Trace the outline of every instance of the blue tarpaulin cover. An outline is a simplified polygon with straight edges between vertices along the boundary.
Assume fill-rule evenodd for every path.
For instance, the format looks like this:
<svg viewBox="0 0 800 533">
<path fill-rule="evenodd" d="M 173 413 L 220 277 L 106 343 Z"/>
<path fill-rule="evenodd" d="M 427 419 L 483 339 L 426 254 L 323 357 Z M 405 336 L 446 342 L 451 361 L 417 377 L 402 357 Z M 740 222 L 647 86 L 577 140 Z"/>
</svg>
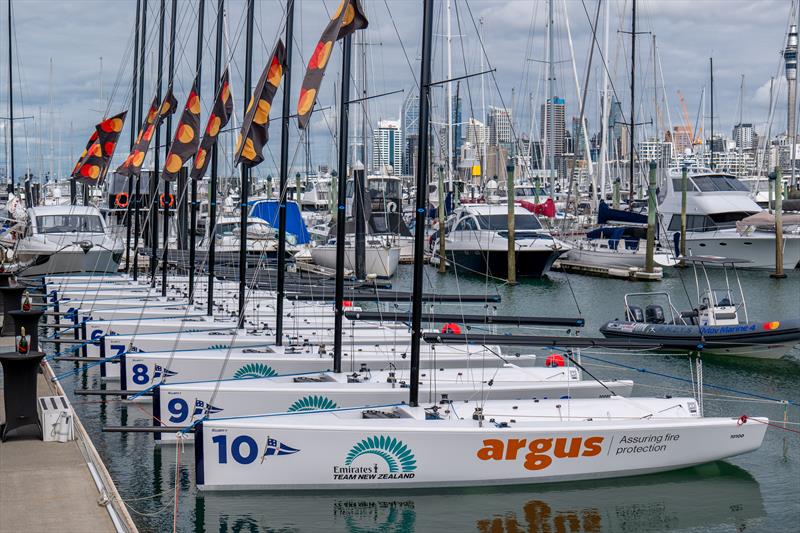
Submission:
<svg viewBox="0 0 800 533">
<path fill-rule="evenodd" d="M 647 215 L 640 214 L 621 210 L 616 210 L 608 206 L 605 202 L 601 201 L 598 210 L 598 224 L 604 224 L 609 221 L 613 221 L 627 223 L 647 224 Z"/>
<path fill-rule="evenodd" d="M 295 236 L 297 244 L 306 244 L 310 242 L 310 236 L 304 222 L 299 209 L 295 202 L 287 202 L 286 207 L 286 232 Z M 278 219 L 279 205 L 277 200 L 263 200 L 255 203 L 252 208 L 250 216 L 261 218 L 278 231 Z"/>
</svg>

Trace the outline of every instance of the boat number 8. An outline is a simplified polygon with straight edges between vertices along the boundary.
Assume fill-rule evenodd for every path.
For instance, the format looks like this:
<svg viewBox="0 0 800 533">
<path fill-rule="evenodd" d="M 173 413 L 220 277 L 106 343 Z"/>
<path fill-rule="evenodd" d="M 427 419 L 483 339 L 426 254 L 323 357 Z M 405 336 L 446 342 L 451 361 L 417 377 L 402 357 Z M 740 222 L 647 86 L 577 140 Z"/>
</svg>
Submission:
<svg viewBox="0 0 800 533">
<path fill-rule="evenodd" d="M 137 364 L 132 367 L 132 380 L 134 384 L 141 385 L 145 384 L 149 381 L 149 377 L 147 373 L 147 366 L 144 364 Z"/>
<path fill-rule="evenodd" d="M 188 415 L 188 405 L 186 401 L 180 398 L 173 398 L 168 403 L 167 407 L 169 412 L 172 416 L 169 417 L 169 421 L 173 423 L 179 423 L 185 421 Z"/>
<path fill-rule="evenodd" d="M 252 437 L 245 435 L 240 435 L 232 440 L 230 447 L 230 452 L 231 456 L 236 463 L 243 464 L 249 464 L 255 461 L 258 454 L 258 446 L 256 442 Z M 228 456 L 227 435 L 218 435 L 211 438 L 212 442 L 218 445 L 218 460 L 219 464 L 227 464 L 228 460 Z"/>
</svg>

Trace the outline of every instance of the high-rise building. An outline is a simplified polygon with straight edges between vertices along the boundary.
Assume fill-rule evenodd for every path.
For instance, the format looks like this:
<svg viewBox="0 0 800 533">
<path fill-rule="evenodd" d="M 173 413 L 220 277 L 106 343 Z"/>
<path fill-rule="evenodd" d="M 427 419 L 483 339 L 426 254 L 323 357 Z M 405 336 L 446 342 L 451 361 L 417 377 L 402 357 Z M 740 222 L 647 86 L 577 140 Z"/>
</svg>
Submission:
<svg viewBox="0 0 800 533">
<path fill-rule="evenodd" d="M 479 153 L 482 153 L 484 146 L 487 145 L 489 138 L 489 132 L 486 125 L 474 118 L 470 118 L 467 123 L 466 136 L 466 142 L 475 146 Z"/>
<path fill-rule="evenodd" d="M 462 143 L 463 145 L 462 124 L 462 101 L 460 97 L 453 97 L 453 111 L 452 118 L 453 122 L 452 126 L 453 130 L 453 167 L 458 169 L 458 163 L 460 158 Z"/>
<path fill-rule="evenodd" d="M 404 137 L 402 145 L 403 146 L 402 169 L 402 173 L 406 175 L 411 175 L 415 172 L 412 154 L 410 149 L 408 140 L 413 137 L 416 140 L 419 130 L 419 98 L 417 94 L 411 93 L 403 103 L 401 111 L 401 120 L 400 129 Z"/>
<path fill-rule="evenodd" d="M 400 121 L 385 120 L 381 120 L 377 129 L 373 130 L 373 170 L 380 173 L 385 172 L 396 175 L 402 175 L 402 148 L 403 144 L 401 134 Z"/>
<path fill-rule="evenodd" d="M 488 115 L 489 143 L 492 146 L 510 146 L 513 139 L 511 117 L 511 110 L 507 109 L 490 106 Z"/>
<path fill-rule="evenodd" d="M 684 125 L 673 126 L 672 141 L 677 155 L 683 155 L 687 149 L 692 152 L 693 146 L 693 141 L 691 131 L 689 127 Z"/>
<path fill-rule="evenodd" d="M 584 128 L 581 126 L 579 117 L 572 117 L 572 139 L 573 145 L 572 150 L 577 158 L 585 158 L 585 151 Z"/>
<path fill-rule="evenodd" d="M 541 106 L 540 125 L 540 137 L 544 145 L 543 150 L 545 154 L 544 167 L 549 170 L 554 170 L 562 168 L 561 161 L 566 149 L 565 143 L 566 139 L 565 116 L 565 102 L 563 98 L 554 97 L 553 101 L 549 100 Z M 556 163 L 556 169 L 551 169 L 549 161 L 550 160 L 551 150 Z M 552 126 L 550 123 L 552 119 Z"/>
<path fill-rule="evenodd" d="M 738 150 L 753 150 L 757 145 L 755 130 L 752 123 L 742 123 L 734 125 L 732 138 L 735 142 L 736 148 Z"/>
</svg>

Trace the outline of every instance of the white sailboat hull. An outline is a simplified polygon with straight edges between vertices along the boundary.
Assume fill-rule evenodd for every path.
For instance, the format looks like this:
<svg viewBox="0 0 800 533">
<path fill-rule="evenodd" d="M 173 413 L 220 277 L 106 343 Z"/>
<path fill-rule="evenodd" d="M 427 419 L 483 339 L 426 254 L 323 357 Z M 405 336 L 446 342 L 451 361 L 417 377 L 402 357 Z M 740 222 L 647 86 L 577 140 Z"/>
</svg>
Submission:
<svg viewBox="0 0 800 533">
<path fill-rule="evenodd" d="M 367 274 L 374 274 L 382 278 L 391 278 L 397 270 L 400 258 L 400 248 L 396 246 L 387 247 L 367 245 L 365 255 L 365 266 Z M 336 269 L 336 245 L 322 245 L 311 248 L 310 252 L 314 263 L 323 267 Z M 345 248 L 345 268 L 351 270 L 355 269 L 355 247 L 348 244 Z"/>
<path fill-rule="evenodd" d="M 547 415 L 526 421 L 515 420 L 508 428 L 486 421 L 481 425 L 468 417 L 473 406 L 457 404 L 463 419 L 427 421 L 414 418 L 384 419 L 361 419 L 361 410 L 340 411 L 209 421 L 198 424 L 195 436 L 196 481 L 200 490 L 350 490 L 529 484 L 618 477 L 671 470 L 701 464 L 753 451 L 761 445 L 767 426 L 752 419 L 743 425 L 738 418 L 668 418 L 634 419 L 603 417 L 600 405 L 592 409 L 598 416 L 572 422 L 548 419 Z M 484 405 L 485 413 L 492 412 L 492 401 Z M 610 400 L 584 400 L 588 403 L 613 402 Z M 552 409 L 544 411 L 551 417 L 556 414 Z"/>
</svg>

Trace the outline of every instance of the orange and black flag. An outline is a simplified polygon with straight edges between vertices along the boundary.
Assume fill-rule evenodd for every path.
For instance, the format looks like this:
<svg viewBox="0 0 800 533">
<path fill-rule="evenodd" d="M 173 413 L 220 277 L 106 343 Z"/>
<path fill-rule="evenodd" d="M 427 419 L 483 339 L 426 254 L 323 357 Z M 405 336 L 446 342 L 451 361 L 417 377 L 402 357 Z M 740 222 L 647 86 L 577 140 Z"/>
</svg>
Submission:
<svg viewBox="0 0 800 533">
<path fill-rule="evenodd" d="M 176 129 L 174 138 L 167 156 L 162 174 L 164 180 L 169 181 L 175 180 L 184 164 L 196 154 L 200 140 L 199 134 L 201 105 L 198 93 L 198 79 L 196 78 L 189 93 L 184 110 Z"/>
<path fill-rule="evenodd" d="M 87 143 L 85 148 L 77 160 L 76 164 L 73 168 L 71 175 L 74 175 L 78 170 L 82 162 L 94 145 L 97 144 L 98 134 L 96 127 L 95 130 L 91 135 Z M 99 150 L 99 144 L 98 146 L 96 150 Z"/>
<path fill-rule="evenodd" d="M 98 184 L 106 174 L 108 166 L 112 158 L 123 127 L 127 111 L 124 111 L 97 124 L 95 128 L 95 133 L 92 137 L 93 141 L 76 167 L 72 176 L 75 180 L 87 183 Z"/>
<path fill-rule="evenodd" d="M 281 39 L 279 40 L 271 57 L 270 61 L 260 77 L 245 114 L 235 153 L 234 165 L 242 164 L 248 167 L 253 167 L 264 161 L 263 148 L 268 140 L 269 114 L 274 96 L 281 81 L 286 58 L 285 47 Z"/>
<path fill-rule="evenodd" d="M 148 149 L 156 128 L 160 126 L 161 122 L 165 117 L 174 113 L 177 108 L 177 102 L 172 93 L 172 88 L 170 87 L 159 108 L 157 97 L 154 97 L 133 149 L 121 166 L 116 170 L 117 174 L 125 176 L 139 175 Z"/>
<path fill-rule="evenodd" d="M 359 0 L 341 0 L 337 10 L 322 34 L 320 40 L 310 58 L 305 76 L 302 84 L 297 111 L 299 129 L 305 129 L 309 121 L 324 74 L 325 70 L 330 58 L 334 42 L 347 36 L 358 30 L 368 28 L 368 23 Z"/>
<path fill-rule="evenodd" d="M 220 80 L 220 84 L 211 113 L 208 120 L 200 146 L 196 153 L 194 163 L 191 172 L 191 178 L 197 180 L 202 179 L 210 161 L 209 155 L 218 137 L 219 133 L 227 124 L 233 112 L 233 101 L 231 94 L 228 69 L 227 67 Z"/>
</svg>

